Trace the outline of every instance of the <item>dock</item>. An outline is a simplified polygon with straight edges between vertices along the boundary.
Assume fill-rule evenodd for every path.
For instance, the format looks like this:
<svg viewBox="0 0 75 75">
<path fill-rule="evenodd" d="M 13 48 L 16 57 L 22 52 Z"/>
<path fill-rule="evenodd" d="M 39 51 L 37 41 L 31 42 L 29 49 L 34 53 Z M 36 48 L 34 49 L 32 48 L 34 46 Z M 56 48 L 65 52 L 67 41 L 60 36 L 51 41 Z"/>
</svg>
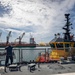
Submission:
<svg viewBox="0 0 75 75">
<path fill-rule="evenodd" d="M 4 68 L 1 68 L 5 66 L 1 66 L 0 69 L 0 75 L 75 75 L 75 63 L 68 64 L 64 64 L 52 63 L 41 63 L 39 68 L 37 63 L 35 68 L 36 69 L 30 72 L 28 69 L 28 65 L 21 64 L 21 70 L 19 71 L 10 71 L 8 67 L 6 70 L 8 72 L 4 72 Z"/>
</svg>

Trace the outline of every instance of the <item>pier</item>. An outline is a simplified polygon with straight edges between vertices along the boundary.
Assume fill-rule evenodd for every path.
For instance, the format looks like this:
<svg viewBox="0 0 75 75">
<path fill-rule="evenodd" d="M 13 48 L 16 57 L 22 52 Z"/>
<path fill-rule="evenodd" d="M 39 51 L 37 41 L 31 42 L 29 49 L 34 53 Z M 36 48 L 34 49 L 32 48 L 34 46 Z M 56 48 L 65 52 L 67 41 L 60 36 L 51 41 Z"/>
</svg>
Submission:
<svg viewBox="0 0 75 75">
<path fill-rule="evenodd" d="M 75 64 L 65 64 L 61 65 L 63 64 L 51 63 L 46 63 L 48 64 L 44 63 L 42 64 L 40 64 L 40 68 L 39 69 L 37 63 L 35 68 L 36 69 L 30 72 L 28 69 L 28 65 L 22 65 L 21 67 L 21 71 L 9 71 L 9 68 L 7 68 L 7 72 L 3 72 L 5 71 L 2 69 L 0 70 L 0 74 L 3 75 L 75 75 Z"/>
<path fill-rule="evenodd" d="M 39 52 L 43 52 L 43 53 L 47 52 L 51 52 L 51 48 L 47 47 L 49 48 L 14 48 L 14 54 L 15 52 L 14 58 L 14 62 L 12 63 L 16 64 L 20 64 L 21 66 L 21 70 L 19 71 L 20 70 L 16 71 L 10 71 L 8 67 L 6 69 L 7 72 L 4 72 L 4 63 L 5 59 L 3 59 L 5 56 L 1 57 L 0 56 L 0 60 L 1 58 L 2 60 L 0 64 L 0 74 L 3 75 L 74 75 L 75 73 L 74 74 L 75 70 L 75 63 L 63 64 L 55 62 L 44 62 L 39 64 L 40 67 L 38 67 L 38 63 L 35 62 L 35 60 L 36 58 L 38 55 Z M 30 54 L 32 51 L 32 55 L 33 55 L 33 51 L 36 56 L 35 58 L 35 55 L 34 57 L 32 56 L 33 57 L 34 61 L 30 58 L 28 58 L 32 60 L 30 61 L 25 61 L 27 60 L 23 57 L 27 57 L 27 55 L 30 56 L 25 52 L 29 51 Z M 35 63 L 36 64 L 35 68 L 36 69 L 30 72 L 30 70 L 28 70 L 28 64 L 30 64 L 31 63 Z M 0 52 L 5 52 L 5 49 L 4 48 L 0 48 Z M 28 55 L 23 54 L 25 53 Z"/>
</svg>

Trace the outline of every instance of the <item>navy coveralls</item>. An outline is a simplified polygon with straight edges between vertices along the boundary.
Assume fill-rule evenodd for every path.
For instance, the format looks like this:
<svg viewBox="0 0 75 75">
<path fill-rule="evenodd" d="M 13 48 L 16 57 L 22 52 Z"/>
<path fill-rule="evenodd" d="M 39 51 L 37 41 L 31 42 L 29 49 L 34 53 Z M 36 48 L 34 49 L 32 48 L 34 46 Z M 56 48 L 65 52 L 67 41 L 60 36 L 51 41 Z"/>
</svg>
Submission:
<svg viewBox="0 0 75 75">
<path fill-rule="evenodd" d="M 12 46 L 8 46 L 4 49 L 6 49 L 6 55 L 5 66 L 9 65 L 8 64 L 9 58 L 12 65 L 13 60 L 13 52 L 12 51 L 13 47 Z"/>
</svg>

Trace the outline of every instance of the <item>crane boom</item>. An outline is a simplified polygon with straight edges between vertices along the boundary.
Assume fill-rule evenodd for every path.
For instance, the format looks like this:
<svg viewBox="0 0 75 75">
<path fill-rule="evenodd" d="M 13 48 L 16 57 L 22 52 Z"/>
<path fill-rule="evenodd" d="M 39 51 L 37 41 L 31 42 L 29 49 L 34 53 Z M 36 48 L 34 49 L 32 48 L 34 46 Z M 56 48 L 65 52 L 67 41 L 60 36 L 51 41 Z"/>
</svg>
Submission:
<svg viewBox="0 0 75 75">
<path fill-rule="evenodd" d="M 2 31 L 1 33 L 0 31 L 0 41 L 1 39 Z"/>
<path fill-rule="evenodd" d="M 9 31 L 9 32 L 6 38 L 7 38 L 6 43 L 8 44 L 9 43 L 9 39 L 11 35 L 11 31 Z"/>
<path fill-rule="evenodd" d="M 11 31 L 9 31 L 8 36 L 9 38 L 11 34 Z"/>
<path fill-rule="evenodd" d="M 25 34 L 25 32 L 24 32 L 21 37 L 21 40 Z"/>
<path fill-rule="evenodd" d="M 25 35 L 25 31 L 23 34 L 22 32 L 22 35 L 17 38 L 16 39 L 16 40 L 19 39 L 19 44 L 21 44 L 21 41 L 24 35 Z"/>
<path fill-rule="evenodd" d="M 0 38 L 2 34 L 2 33 L 1 31 L 0 34 Z"/>
</svg>

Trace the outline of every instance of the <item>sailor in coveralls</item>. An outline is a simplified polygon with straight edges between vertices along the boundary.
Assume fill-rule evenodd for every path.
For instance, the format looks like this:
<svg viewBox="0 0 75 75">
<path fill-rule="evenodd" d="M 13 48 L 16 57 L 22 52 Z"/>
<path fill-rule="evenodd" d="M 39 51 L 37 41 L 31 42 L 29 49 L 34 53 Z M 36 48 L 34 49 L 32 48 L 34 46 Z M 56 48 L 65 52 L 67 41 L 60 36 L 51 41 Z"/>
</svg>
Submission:
<svg viewBox="0 0 75 75">
<path fill-rule="evenodd" d="M 7 44 L 9 45 L 5 48 L 6 52 L 6 56 L 5 65 L 5 71 L 6 73 L 6 68 L 8 64 L 10 58 L 11 65 L 13 62 L 13 45 L 12 47 L 10 43 Z"/>
</svg>

